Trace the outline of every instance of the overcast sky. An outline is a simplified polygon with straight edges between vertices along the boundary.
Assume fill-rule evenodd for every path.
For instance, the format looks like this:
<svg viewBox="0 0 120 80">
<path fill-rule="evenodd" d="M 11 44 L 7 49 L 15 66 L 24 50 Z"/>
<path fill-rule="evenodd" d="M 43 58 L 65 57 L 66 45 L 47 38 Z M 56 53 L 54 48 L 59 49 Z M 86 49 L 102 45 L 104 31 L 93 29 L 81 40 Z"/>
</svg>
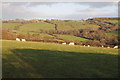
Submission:
<svg viewBox="0 0 120 80">
<path fill-rule="evenodd" d="M 59 2 L 54 3 L 52 2 L 3 2 L 2 5 L 2 18 L 5 19 L 17 19 L 15 18 L 24 19 L 64 19 L 77 20 L 90 18 L 95 17 L 117 17 L 118 15 L 118 6 L 117 2 L 79 2 L 73 3 L 75 2 L 68 2 L 70 3 L 66 2 L 63 3 Z"/>
</svg>

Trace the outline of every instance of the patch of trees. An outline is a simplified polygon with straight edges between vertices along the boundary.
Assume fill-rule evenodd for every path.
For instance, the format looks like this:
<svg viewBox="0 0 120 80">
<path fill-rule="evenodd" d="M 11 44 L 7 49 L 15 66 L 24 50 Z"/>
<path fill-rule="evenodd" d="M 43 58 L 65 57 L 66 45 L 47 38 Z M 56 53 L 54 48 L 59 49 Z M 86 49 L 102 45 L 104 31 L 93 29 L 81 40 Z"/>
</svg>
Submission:
<svg viewBox="0 0 120 80">
<path fill-rule="evenodd" d="M 43 21 L 51 24 L 55 24 L 54 25 L 55 32 L 58 32 L 58 24 L 54 23 L 49 20 L 47 20 Z M 52 21 L 54 21 L 53 19 Z"/>
<path fill-rule="evenodd" d="M 118 43 L 119 42 L 117 37 L 119 36 L 110 36 L 106 35 L 106 31 L 104 31 L 97 29 L 99 30 L 95 30 L 88 28 L 89 29 L 85 28 L 87 29 L 74 30 L 68 31 L 58 31 L 56 32 L 53 30 L 40 32 L 42 33 L 46 33 L 51 35 L 55 34 L 66 35 L 73 35 L 79 37 L 85 38 L 96 42 L 97 40 L 100 44 L 109 45 L 117 45 Z M 82 43 L 77 41 L 76 44 L 80 44 Z M 89 41 L 88 43 L 90 43 Z"/>
<path fill-rule="evenodd" d="M 56 38 L 52 37 L 54 38 L 48 37 L 41 38 L 39 34 L 32 34 L 26 33 L 28 34 L 23 34 L 13 33 L 11 30 L 5 29 L 1 31 L 2 33 L 2 39 L 5 40 L 16 40 L 14 39 L 18 38 L 27 39 L 25 40 L 30 41 L 43 42 L 48 42 L 61 43 L 65 41 L 60 40 L 62 41 L 56 39 L 59 39 L 57 38 Z"/>
<path fill-rule="evenodd" d="M 103 17 L 103 20 L 99 19 L 94 18 L 96 19 L 89 19 L 86 21 L 90 24 L 94 24 L 99 26 L 101 26 L 97 29 L 102 30 L 106 32 L 110 32 L 115 31 L 118 29 L 118 24 L 110 23 L 112 22 L 103 21 L 104 19 Z M 109 18 L 108 17 L 108 19 L 109 19 Z M 116 19 L 116 18 L 115 17 L 115 19 Z"/>
<path fill-rule="evenodd" d="M 17 34 L 12 33 L 7 29 L 3 29 L 2 32 L 2 39 L 13 40 L 17 37 Z"/>
<path fill-rule="evenodd" d="M 99 31 L 95 31 L 89 30 L 91 31 L 87 30 L 81 30 L 79 35 L 76 36 L 81 37 L 87 38 L 90 40 L 86 41 L 76 41 L 78 40 L 74 41 L 75 44 L 80 45 L 84 45 L 99 46 L 103 46 L 101 45 L 108 46 L 112 46 L 119 45 L 119 42 L 117 36 L 113 36 L 109 37 L 104 34 L 104 32 Z M 3 30 L 2 31 L 2 39 L 13 40 L 15 40 L 17 38 L 23 38 L 27 40 L 27 41 L 31 41 L 44 42 L 52 42 L 57 43 L 61 43 L 65 42 L 68 43 L 71 41 L 65 40 L 60 39 L 62 38 L 54 37 L 49 37 L 41 38 L 39 34 L 41 33 L 37 34 L 28 34 L 30 33 L 24 34 L 19 34 L 11 32 L 10 30 L 5 29 Z"/>
<path fill-rule="evenodd" d="M 112 18 L 108 17 L 105 17 L 101 18 L 97 18 L 87 19 L 90 20 L 120 20 L 120 18 L 118 17 L 110 17 Z"/>
</svg>

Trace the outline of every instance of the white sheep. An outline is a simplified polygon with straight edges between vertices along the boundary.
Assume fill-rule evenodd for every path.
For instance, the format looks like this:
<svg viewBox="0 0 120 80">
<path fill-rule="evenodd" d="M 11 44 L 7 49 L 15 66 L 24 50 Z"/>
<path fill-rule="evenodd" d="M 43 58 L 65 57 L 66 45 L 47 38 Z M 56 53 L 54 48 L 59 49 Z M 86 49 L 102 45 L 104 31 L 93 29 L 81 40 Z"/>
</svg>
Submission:
<svg viewBox="0 0 120 80">
<path fill-rule="evenodd" d="M 111 47 L 106 47 L 109 48 Z"/>
<path fill-rule="evenodd" d="M 61 43 L 65 45 L 67 43 Z"/>
<path fill-rule="evenodd" d="M 75 45 L 74 42 L 70 42 L 69 45 Z"/>
<path fill-rule="evenodd" d="M 102 49 L 104 47 L 102 44 Z"/>
<path fill-rule="evenodd" d="M 27 40 L 24 39 L 20 39 L 24 42 Z"/>
<path fill-rule="evenodd" d="M 20 41 L 20 39 L 18 38 L 16 38 L 16 41 Z"/>
<path fill-rule="evenodd" d="M 87 46 L 90 47 L 90 45 Z"/>
<path fill-rule="evenodd" d="M 114 46 L 114 48 L 118 48 L 118 46 Z"/>
</svg>

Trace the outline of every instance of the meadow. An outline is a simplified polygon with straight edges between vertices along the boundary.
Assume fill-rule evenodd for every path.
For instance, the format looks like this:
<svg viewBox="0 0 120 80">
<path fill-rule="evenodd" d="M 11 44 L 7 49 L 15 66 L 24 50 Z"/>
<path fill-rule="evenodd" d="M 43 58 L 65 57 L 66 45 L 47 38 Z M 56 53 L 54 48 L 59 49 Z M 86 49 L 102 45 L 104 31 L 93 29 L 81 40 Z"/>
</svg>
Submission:
<svg viewBox="0 0 120 80">
<path fill-rule="evenodd" d="M 96 29 L 100 26 L 92 24 L 88 24 L 88 23 L 84 21 L 85 22 L 79 22 L 71 21 L 67 22 L 63 21 L 59 21 L 55 20 L 57 21 L 50 21 L 52 22 L 50 23 L 45 22 L 33 23 L 27 23 L 23 24 L 19 23 L 2 23 L 2 27 L 5 28 L 11 29 L 15 29 L 15 27 L 19 26 L 19 28 L 16 32 L 26 33 L 30 31 L 36 31 L 45 30 L 43 31 L 48 30 L 55 30 L 54 26 L 55 27 L 56 26 L 54 24 L 56 24 L 58 25 L 58 30 L 63 31 L 78 30 L 78 29 L 91 28 Z M 55 23 L 53 24 L 50 24 L 53 23 Z"/>
<path fill-rule="evenodd" d="M 60 35 L 54 34 L 55 36 L 64 40 L 71 41 L 87 41 L 88 39 L 83 38 L 74 36 L 72 35 Z"/>
<path fill-rule="evenodd" d="M 90 24 L 89 23 L 85 21 L 81 22 L 69 21 L 65 22 L 67 21 L 63 21 L 57 20 L 59 21 L 55 20 L 57 21 L 50 21 L 53 23 L 58 24 L 58 30 L 63 31 L 77 30 L 82 29 L 89 28 L 93 29 L 97 29 L 99 26 L 98 25 Z"/>
<path fill-rule="evenodd" d="M 112 49 L 97 47 L 85 47 L 78 45 L 73 46 L 58 44 L 54 43 L 30 42 L 31 41 L 25 42 L 19 42 L 12 40 L 2 40 L 2 56 L 3 66 L 3 78 L 114 78 L 118 77 L 118 49 Z"/>
<path fill-rule="evenodd" d="M 110 22 L 113 26 L 113 24 L 118 24 L 118 20 L 102 20 L 96 21 L 98 20 L 89 21 L 85 20 L 87 21 L 80 21 L 64 20 L 52 20 L 48 22 L 45 21 L 44 22 L 30 23 L 21 23 L 20 22 L 21 21 L 17 21 L 15 22 L 19 22 L 19 23 L 12 23 L 14 22 L 16 21 L 11 21 L 13 22 L 11 23 L 2 23 L 2 27 L 5 28 L 7 28 L 11 30 L 11 32 L 17 33 L 20 34 L 28 34 L 26 33 L 33 34 L 39 34 L 41 38 L 42 37 L 56 37 L 54 36 L 49 34 L 46 32 L 55 31 L 55 24 L 57 24 L 57 30 L 60 32 L 64 31 L 68 32 L 67 31 L 70 33 L 71 31 L 71 34 L 67 35 L 62 35 L 64 34 L 60 35 L 59 36 L 59 33 L 57 37 L 63 39 L 63 40 L 74 41 L 86 41 L 86 39 L 82 37 L 83 38 L 71 35 L 73 30 L 75 32 L 74 30 L 79 31 L 81 29 L 86 30 L 84 29 L 93 30 L 95 31 L 96 30 L 100 31 L 98 30 L 100 27 L 101 26 L 97 24 L 99 23 L 100 25 L 101 23 L 106 25 L 101 25 L 102 26 L 109 25 Z M 117 36 L 118 35 L 118 31 L 114 30 L 110 32 L 105 32 L 104 30 L 104 33 L 109 37 L 111 37 L 113 35 Z M 94 23 L 94 22 L 98 22 L 96 23 Z M 88 32 L 84 33 L 87 34 L 87 33 Z M 93 22 L 92 24 L 91 22 L 92 22 Z M 53 34 L 52 32 L 51 34 Z"/>
<path fill-rule="evenodd" d="M 118 24 L 119 20 L 104 20 L 104 21 L 113 23 L 114 24 Z"/>
<path fill-rule="evenodd" d="M 25 23 L 25 24 L 22 24 L 22 23 L 2 23 L 2 26 L 3 28 L 8 28 L 9 29 L 15 30 L 15 27 L 18 27 L 19 26 L 18 30 L 16 32 L 21 32 L 22 33 L 24 32 L 25 33 L 29 32 L 29 31 L 40 31 L 40 30 L 54 30 L 54 25 L 48 23 L 45 23 L 45 22 L 40 22 L 40 23 Z M 20 25 L 20 26 L 19 26 Z"/>
<path fill-rule="evenodd" d="M 38 23 L 31 23 L 25 24 L 22 26 L 20 26 L 22 27 L 18 30 L 26 32 L 30 31 L 34 31 L 47 30 L 54 30 L 54 25 L 48 23 L 42 22 Z"/>
<path fill-rule="evenodd" d="M 119 33 L 119 31 L 115 31 L 113 32 L 105 33 L 109 36 L 118 35 Z"/>
<path fill-rule="evenodd" d="M 21 23 L 2 23 L 2 27 L 4 28 L 13 29 L 17 26 L 21 25 Z"/>
<path fill-rule="evenodd" d="M 11 32 L 22 34 L 26 34 L 28 33 L 32 35 L 37 34 L 39 34 L 39 37 L 42 39 L 46 37 L 51 38 L 51 37 L 55 37 L 55 36 L 45 33 L 39 33 L 41 30 L 44 31 L 54 30 L 53 31 L 55 30 L 55 25 L 50 23 L 44 22 L 40 22 L 38 23 L 23 23 L 25 24 L 21 23 L 2 23 L 2 27 L 5 28 L 7 28 L 11 30 Z M 76 30 L 84 28 L 89 28 L 87 27 L 96 28 L 97 30 L 98 26 L 96 25 L 92 25 L 92 24 L 90 25 L 85 22 L 80 22 L 70 21 L 68 22 L 56 20 L 54 21 L 50 21 L 53 23 L 57 23 L 58 25 L 58 30 L 66 31 L 71 30 Z M 57 37 L 63 39 L 63 40 L 74 41 L 86 41 L 87 39 L 79 37 L 78 37 L 71 35 L 57 35 Z"/>
</svg>

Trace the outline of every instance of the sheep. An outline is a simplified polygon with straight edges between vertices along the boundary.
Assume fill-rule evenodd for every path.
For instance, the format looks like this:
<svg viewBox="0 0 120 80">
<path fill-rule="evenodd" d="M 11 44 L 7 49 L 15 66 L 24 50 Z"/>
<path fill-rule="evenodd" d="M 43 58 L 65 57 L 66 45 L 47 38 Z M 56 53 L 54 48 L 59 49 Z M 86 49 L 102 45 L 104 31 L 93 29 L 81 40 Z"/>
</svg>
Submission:
<svg viewBox="0 0 120 80">
<path fill-rule="evenodd" d="M 102 49 L 104 47 L 102 44 Z"/>
<path fill-rule="evenodd" d="M 20 39 L 24 42 L 27 40 L 24 39 Z"/>
<path fill-rule="evenodd" d="M 87 46 L 90 47 L 90 45 Z"/>
<path fill-rule="evenodd" d="M 111 47 L 106 47 L 109 48 Z"/>
<path fill-rule="evenodd" d="M 67 43 L 61 43 L 65 45 Z"/>
<path fill-rule="evenodd" d="M 114 46 L 114 48 L 118 48 L 118 46 Z"/>
<path fill-rule="evenodd" d="M 16 41 L 20 41 L 20 39 L 18 38 L 16 38 Z"/>
<path fill-rule="evenodd" d="M 74 42 L 70 42 L 69 45 L 75 45 Z"/>
</svg>

